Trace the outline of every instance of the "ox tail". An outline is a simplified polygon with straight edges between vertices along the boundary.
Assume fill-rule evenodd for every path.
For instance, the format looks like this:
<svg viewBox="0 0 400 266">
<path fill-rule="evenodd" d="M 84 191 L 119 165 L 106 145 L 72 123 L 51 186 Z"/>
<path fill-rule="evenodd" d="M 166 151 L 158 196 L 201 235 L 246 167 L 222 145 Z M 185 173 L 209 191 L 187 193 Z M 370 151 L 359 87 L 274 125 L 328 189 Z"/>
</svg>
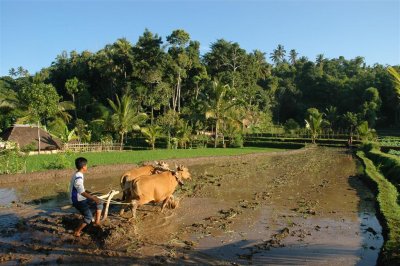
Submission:
<svg viewBox="0 0 400 266">
<path fill-rule="evenodd" d="M 121 176 L 120 181 L 120 185 L 122 189 L 123 190 L 125 186 L 125 184 L 127 180 L 127 179 L 129 176 L 129 174 L 125 173 L 125 174 Z"/>
<path fill-rule="evenodd" d="M 131 182 L 130 191 L 130 195 L 132 199 L 139 199 L 140 197 L 140 190 L 137 184 L 138 183 L 136 179 L 135 181 Z"/>
</svg>

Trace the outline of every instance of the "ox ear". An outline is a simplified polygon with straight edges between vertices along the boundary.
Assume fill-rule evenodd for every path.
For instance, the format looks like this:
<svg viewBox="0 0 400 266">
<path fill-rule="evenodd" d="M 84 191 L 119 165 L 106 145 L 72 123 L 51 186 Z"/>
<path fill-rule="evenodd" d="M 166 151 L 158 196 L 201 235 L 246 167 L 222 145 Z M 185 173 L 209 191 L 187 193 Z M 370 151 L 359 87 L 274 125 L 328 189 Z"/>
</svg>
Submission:
<svg viewBox="0 0 400 266">
<path fill-rule="evenodd" d="M 159 165 L 159 161 L 155 161 L 153 162 L 157 165 Z"/>
</svg>

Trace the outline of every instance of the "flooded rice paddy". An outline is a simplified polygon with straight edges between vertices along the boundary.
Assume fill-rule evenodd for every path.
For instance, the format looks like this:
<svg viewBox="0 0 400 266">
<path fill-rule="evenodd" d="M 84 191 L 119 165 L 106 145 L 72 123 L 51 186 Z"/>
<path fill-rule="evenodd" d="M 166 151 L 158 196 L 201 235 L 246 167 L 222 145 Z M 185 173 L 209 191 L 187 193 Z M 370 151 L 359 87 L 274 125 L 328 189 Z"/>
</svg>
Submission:
<svg viewBox="0 0 400 266">
<path fill-rule="evenodd" d="M 169 161 L 187 165 L 192 173 L 192 180 L 184 184 L 175 194 L 180 203 L 178 208 L 160 213 L 160 206 L 149 204 L 139 209 L 136 220 L 128 222 L 129 210 L 125 217 L 118 217 L 120 205 L 113 205 L 108 218 L 100 230 L 89 226 L 81 238 L 73 238 L 72 233 L 80 218 L 73 208 L 68 209 L 60 208 L 68 205 L 67 192 L 70 175 L 64 178 L 35 181 L 33 176 L 29 182 L 0 184 L 0 263 L 12 265 L 16 263 L 41 264 L 79 263 L 94 264 L 108 264 L 113 263 L 162 265 L 166 264 L 265 265 L 375 265 L 383 242 L 382 229 L 375 215 L 375 201 L 372 193 L 360 179 L 357 161 L 343 149 L 314 148 L 295 151 L 227 157 L 203 158 Z M 112 189 L 118 189 L 120 176 L 124 171 L 120 169 L 105 173 L 91 173 L 90 168 L 86 178 L 86 190 L 104 192 Z"/>
</svg>

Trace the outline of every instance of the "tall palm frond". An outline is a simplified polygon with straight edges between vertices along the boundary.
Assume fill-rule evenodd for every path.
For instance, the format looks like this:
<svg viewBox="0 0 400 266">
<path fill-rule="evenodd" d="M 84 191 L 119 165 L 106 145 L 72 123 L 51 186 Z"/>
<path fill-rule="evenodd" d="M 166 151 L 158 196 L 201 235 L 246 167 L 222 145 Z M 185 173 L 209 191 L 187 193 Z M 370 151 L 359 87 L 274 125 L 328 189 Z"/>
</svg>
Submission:
<svg viewBox="0 0 400 266">
<path fill-rule="evenodd" d="M 120 150 L 122 150 L 123 145 L 124 135 L 133 130 L 139 130 L 142 123 L 147 119 L 147 115 L 143 113 L 137 113 L 136 109 L 133 105 L 133 98 L 128 94 L 124 94 L 121 99 L 116 94 L 116 101 L 114 102 L 108 98 L 108 101 L 113 112 L 112 117 L 112 122 L 116 131 L 117 131 L 120 136 L 121 140 Z"/>
</svg>

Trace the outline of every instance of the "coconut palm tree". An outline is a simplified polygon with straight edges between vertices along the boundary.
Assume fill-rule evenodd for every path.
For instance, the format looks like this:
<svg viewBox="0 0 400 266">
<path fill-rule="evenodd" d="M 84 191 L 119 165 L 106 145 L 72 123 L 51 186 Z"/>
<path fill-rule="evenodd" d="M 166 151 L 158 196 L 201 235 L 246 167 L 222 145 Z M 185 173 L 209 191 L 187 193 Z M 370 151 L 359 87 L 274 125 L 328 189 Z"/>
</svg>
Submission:
<svg viewBox="0 0 400 266">
<path fill-rule="evenodd" d="M 325 109 L 326 118 L 328 121 L 331 129 L 333 129 L 335 125 L 338 118 L 337 111 L 337 107 L 331 106 L 330 106 Z"/>
<path fill-rule="evenodd" d="M 315 108 L 310 108 L 307 110 L 308 114 L 308 118 L 305 120 L 306 124 L 306 128 L 311 131 L 312 141 L 313 144 L 315 144 L 315 141 L 320 131 L 323 120 L 323 113 L 321 113 Z"/>
<path fill-rule="evenodd" d="M 297 53 L 295 49 L 291 49 L 293 50 L 290 50 L 289 55 L 289 60 L 292 65 L 296 64 L 297 60 L 298 53 Z"/>
<path fill-rule="evenodd" d="M 228 99 L 227 94 L 230 89 L 229 85 L 223 85 L 218 81 L 213 81 L 213 97 L 209 100 L 206 113 L 206 119 L 211 118 L 215 119 L 215 140 L 214 147 L 217 147 L 218 141 L 218 135 L 220 131 L 220 126 L 226 118 L 228 111 L 235 106 L 239 104 L 239 101 L 232 99 Z"/>
<path fill-rule="evenodd" d="M 187 143 L 189 142 L 191 138 L 192 128 L 193 127 L 189 126 L 189 121 L 185 122 L 183 122 L 179 128 L 179 129 L 177 132 L 178 141 L 181 147 L 186 148 Z"/>
<path fill-rule="evenodd" d="M 124 136 L 129 132 L 133 130 L 140 130 L 140 124 L 144 122 L 147 118 L 147 115 L 143 113 L 137 113 L 136 109 L 133 105 L 133 98 L 128 94 L 124 94 L 121 99 L 116 94 L 116 101 L 114 102 L 108 98 L 108 101 L 114 113 L 112 115 L 112 121 L 114 128 L 120 136 L 120 151 L 123 147 Z"/>
<path fill-rule="evenodd" d="M 63 102 L 59 102 L 57 106 L 58 110 L 57 114 L 55 115 L 57 116 L 64 120 L 67 123 L 69 123 L 72 117 L 69 113 L 68 111 L 71 111 L 76 109 L 74 103 L 70 101 L 61 101 Z"/>
<path fill-rule="evenodd" d="M 155 143 L 157 139 L 158 138 L 162 136 L 162 129 L 160 126 L 156 125 L 150 125 L 150 126 L 142 128 L 141 130 L 142 134 L 146 137 L 146 142 L 150 145 L 151 145 L 153 151 L 155 148 Z"/>
<path fill-rule="evenodd" d="M 286 50 L 285 50 L 283 45 L 279 44 L 276 49 L 274 49 L 272 53 L 269 55 L 271 55 L 270 58 L 275 64 L 278 64 L 284 62 L 285 54 L 286 54 Z"/>
</svg>

